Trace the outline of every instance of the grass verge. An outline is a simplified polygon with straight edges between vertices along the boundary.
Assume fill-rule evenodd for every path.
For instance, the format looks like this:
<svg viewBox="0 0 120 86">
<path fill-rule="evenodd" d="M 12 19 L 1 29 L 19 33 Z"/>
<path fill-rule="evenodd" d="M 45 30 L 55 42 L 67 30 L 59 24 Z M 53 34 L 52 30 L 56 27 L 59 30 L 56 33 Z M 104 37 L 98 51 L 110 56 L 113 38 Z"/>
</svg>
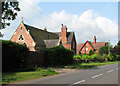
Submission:
<svg viewBox="0 0 120 86">
<path fill-rule="evenodd" d="M 35 71 L 23 72 L 15 72 L 7 73 L 9 72 L 5 73 L 2 73 L 2 84 L 6 84 L 16 81 L 21 81 L 26 80 L 35 79 L 43 77 L 57 74 L 60 74 L 56 72 L 49 68 L 50 69 L 40 69 L 39 71 Z"/>
<path fill-rule="evenodd" d="M 119 62 L 120 61 L 116 61 L 112 62 L 108 61 L 109 62 L 95 62 L 81 63 L 75 63 L 71 65 L 67 65 L 66 68 L 71 68 L 70 67 L 73 69 L 86 69 L 100 66 L 111 64 L 115 64 Z M 67 67 L 67 66 L 68 66 L 69 67 Z"/>
</svg>

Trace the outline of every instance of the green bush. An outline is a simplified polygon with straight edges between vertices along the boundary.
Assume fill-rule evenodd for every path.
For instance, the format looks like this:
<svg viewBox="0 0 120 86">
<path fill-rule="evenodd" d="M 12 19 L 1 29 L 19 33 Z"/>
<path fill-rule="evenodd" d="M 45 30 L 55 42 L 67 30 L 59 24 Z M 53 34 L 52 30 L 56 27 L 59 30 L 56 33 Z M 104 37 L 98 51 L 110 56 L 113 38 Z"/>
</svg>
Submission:
<svg viewBox="0 0 120 86">
<path fill-rule="evenodd" d="M 26 63 L 28 58 L 27 57 L 29 52 L 28 48 L 24 46 L 17 43 L 16 43 L 9 41 L 2 41 L 2 71 L 5 72 L 17 71 L 21 69 L 26 66 Z"/>
<path fill-rule="evenodd" d="M 58 46 L 51 48 L 42 50 L 43 53 L 44 51 L 45 55 L 45 60 L 46 58 L 45 62 L 46 60 L 46 65 L 44 66 L 54 66 L 67 65 L 73 63 L 73 51 L 70 50 L 65 48 L 62 46 Z"/>
<path fill-rule="evenodd" d="M 94 53 L 95 52 L 91 49 L 89 52 L 89 55 L 93 55 Z"/>
</svg>

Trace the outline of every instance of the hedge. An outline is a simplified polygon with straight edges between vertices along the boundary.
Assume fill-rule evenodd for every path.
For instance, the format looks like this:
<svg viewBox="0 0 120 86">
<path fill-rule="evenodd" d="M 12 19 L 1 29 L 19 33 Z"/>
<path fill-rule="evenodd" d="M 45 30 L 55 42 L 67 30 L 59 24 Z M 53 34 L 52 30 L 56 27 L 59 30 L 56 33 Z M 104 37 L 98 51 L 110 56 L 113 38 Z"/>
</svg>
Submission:
<svg viewBox="0 0 120 86">
<path fill-rule="evenodd" d="M 18 44 L 19 43 L 15 43 L 10 41 L 4 41 L 3 39 L 2 44 L 2 71 L 5 72 L 19 71 L 24 67 L 26 66 L 27 60 L 29 58 L 27 58 L 29 54 L 29 50 L 26 46 Z"/>
<path fill-rule="evenodd" d="M 46 64 L 44 65 L 48 67 L 49 65 L 49 67 L 52 66 L 57 66 L 71 64 L 73 63 L 73 51 L 70 50 L 65 48 L 62 46 L 58 46 L 51 48 L 42 50 L 39 52 L 44 52 L 45 56 L 45 60 L 46 62 L 45 61 Z"/>
</svg>

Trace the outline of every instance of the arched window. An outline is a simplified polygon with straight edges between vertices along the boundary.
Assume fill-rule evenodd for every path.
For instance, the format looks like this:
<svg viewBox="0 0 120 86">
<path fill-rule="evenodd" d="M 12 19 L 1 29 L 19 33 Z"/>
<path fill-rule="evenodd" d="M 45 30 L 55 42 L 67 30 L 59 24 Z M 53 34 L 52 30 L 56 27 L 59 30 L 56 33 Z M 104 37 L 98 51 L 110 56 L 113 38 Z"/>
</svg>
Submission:
<svg viewBox="0 0 120 86">
<path fill-rule="evenodd" d="M 23 45 L 26 46 L 28 45 L 24 42 Z"/>
<path fill-rule="evenodd" d="M 24 39 L 22 35 L 20 35 L 19 40 L 24 40 Z"/>
</svg>

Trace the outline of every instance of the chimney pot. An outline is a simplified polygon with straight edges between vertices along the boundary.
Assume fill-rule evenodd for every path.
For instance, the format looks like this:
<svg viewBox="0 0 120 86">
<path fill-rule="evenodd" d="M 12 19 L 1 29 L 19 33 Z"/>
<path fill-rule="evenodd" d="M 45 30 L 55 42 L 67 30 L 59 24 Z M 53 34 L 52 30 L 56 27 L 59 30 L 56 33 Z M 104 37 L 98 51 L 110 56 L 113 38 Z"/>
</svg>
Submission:
<svg viewBox="0 0 120 86">
<path fill-rule="evenodd" d="M 62 26 L 63 29 L 63 24 L 61 24 Z"/>
<path fill-rule="evenodd" d="M 47 28 L 45 26 L 44 31 L 47 31 Z"/>
<path fill-rule="evenodd" d="M 94 44 L 96 44 L 96 36 L 94 36 Z"/>
</svg>

